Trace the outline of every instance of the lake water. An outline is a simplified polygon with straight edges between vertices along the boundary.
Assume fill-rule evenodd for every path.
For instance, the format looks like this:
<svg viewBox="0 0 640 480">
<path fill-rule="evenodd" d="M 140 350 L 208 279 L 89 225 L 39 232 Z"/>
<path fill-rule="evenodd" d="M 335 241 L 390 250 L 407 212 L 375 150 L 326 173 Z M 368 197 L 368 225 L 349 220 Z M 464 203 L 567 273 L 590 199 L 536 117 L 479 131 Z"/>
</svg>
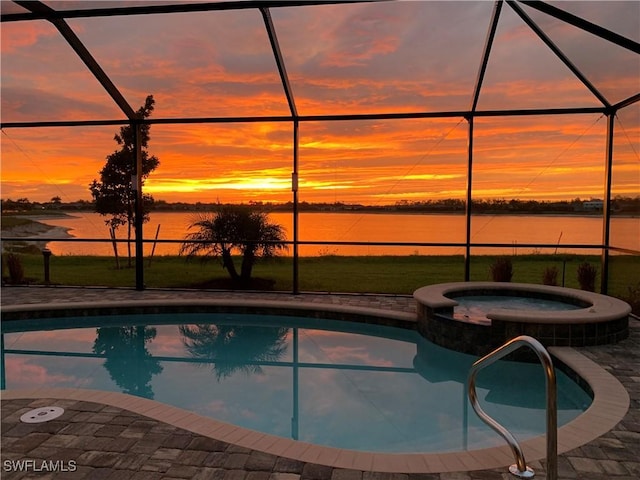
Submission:
<svg viewBox="0 0 640 480">
<path fill-rule="evenodd" d="M 461 243 L 465 241 L 465 215 L 340 213 L 300 213 L 299 218 L 299 240 L 306 242 L 386 242 L 423 243 Z M 567 248 L 562 245 L 596 245 L 602 242 L 602 219 L 597 217 L 565 216 L 516 215 L 482 216 L 472 217 L 472 243 L 501 243 L 510 245 L 501 249 L 482 247 L 473 248 L 473 254 L 509 254 L 554 253 L 557 248 L 537 249 L 519 246 L 526 243 L 558 245 L 557 253 L 576 253 L 577 249 Z M 435 247 L 418 245 L 404 246 L 383 246 L 365 245 L 349 246 L 316 244 L 299 246 L 301 256 L 334 255 L 439 255 L 464 254 L 464 246 Z M 159 241 L 155 248 L 155 255 L 177 254 L 179 243 L 161 243 L 167 240 L 183 240 L 195 217 L 195 213 L 153 212 L 150 221 L 143 226 L 145 240 L 154 240 L 157 231 Z M 109 240 L 109 233 L 103 218 L 98 213 L 80 212 L 68 217 L 38 219 L 42 223 L 69 228 L 69 233 L 76 238 Z M 612 245 L 640 251 L 640 218 L 614 218 L 611 230 Z M 47 244 L 55 255 L 112 255 L 112 247 L 109 241 L 102 243 L 56 241 Z M 293 218 L 291 213 L 271 213 L 269 219 L 284 226 L 290 241 L 293 235 Z M 153 242 L 145 245 L 145 255 L 151 254 Z M 581 250 L 582 253 L 599 254 L 599 249 Z M 121 227 L 118 238 L 126 238 L 126 228 Z M 124 253 L 125 245 L 120 243 L 119 250 Z"/>
</svg>

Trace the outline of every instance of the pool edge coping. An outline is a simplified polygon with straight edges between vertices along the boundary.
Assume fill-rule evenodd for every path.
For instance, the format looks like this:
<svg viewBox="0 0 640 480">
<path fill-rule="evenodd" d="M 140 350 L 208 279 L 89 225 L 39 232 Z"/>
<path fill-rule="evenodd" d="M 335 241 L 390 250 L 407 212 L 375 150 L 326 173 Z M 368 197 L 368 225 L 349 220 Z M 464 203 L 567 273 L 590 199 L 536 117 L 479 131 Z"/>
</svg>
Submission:
<svg viewBox="0 0 640 480">
<path fill-rule="evenodd" d="M 490 469 L 505 467 L 513 463 L 513 457 L 507 445 L 477 450 L 437 453 L 376 453 L 327 447 L 280 437 L 240 427 L 156 401 L 121 393 L 96 390 L 65 388 L 36 388 L 32 389 L 3 390 L 0 396 L 1 400 L 53 398 L 93 402 L 121 408 L 188 431 L 236 445 L 279 456 L 332 467 L 395 473 L 439 473 Z M 630 403 L 628 392 L 614 376 L 573 348 L 569 347 L 549 347 L 550 353 L 584 379 L 593 390 L 593 402 L 585 412 L 558 430 L 558 454 L 564 453 L 592 441 L 615 427 L 627 413 Z M 254 301 L 252 305 L 262 307 L 299 307 L 306 309 L 351 313 L 406 321 L 410 314 L 380 309 L 299 302 Z M 520 442 L 528 463 L 543 459 L 547 453 L 545 435 Z M 96 303 L 59 304 L 23 305 L 8 309 L 21 312 L 32 310 L 51 310 L 55 308 L 96 308 Z M 194 305 L 194 301 L 156 301 L 150 302 L 131 301 L 123 302 L 104 302 L 110 307 L 142 306 L 146 304 L 185 304 Z M 201 303 L 220 305 L 239 305 L 237 300 L 213 301 L 209 300 Z"/>
<path fill-rule="evenodd" d="M 232 307 L 252 309 L 271 309 L 278 310 L 283 309 L 293 312 L 300 311 L 300 313 L 314 311 L 352 315 L 356 317 L 374 317 L 380 319 L 388 319 L 393 321 L 417 324 L 417 316 L 413 313 L 376 308 L 347 305 L 318 303 L 303 301 L 271 300 L 208 299 L 190 300 L 161 299 L 163 300 L 133 300 L 94 302 L 74 302 L 43 304 L 27 304 L 2 306 L 2 321 L 20 321 L 19 317 L 6 319 L 6 315 L 18 315 L 22 313 L 40 311 L 53 311 L 58 312 L 68 310 L 80 311 L 85 310 L 143 308 L 167 306 L 176 307 L 192 307 L 196 306 L 207 307 Z"/>
</svg>

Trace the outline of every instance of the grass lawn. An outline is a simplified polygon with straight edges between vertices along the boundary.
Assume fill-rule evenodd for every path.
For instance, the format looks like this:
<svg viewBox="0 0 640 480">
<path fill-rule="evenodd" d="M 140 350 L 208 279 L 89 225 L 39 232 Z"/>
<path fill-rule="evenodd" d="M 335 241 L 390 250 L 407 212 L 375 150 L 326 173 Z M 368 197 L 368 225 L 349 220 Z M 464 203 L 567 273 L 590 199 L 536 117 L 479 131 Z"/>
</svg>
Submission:
<svg viewBox="0 0 640 480">
<path fill-rule="evenodd" d="M 3 230 L 9 230 L 15 227 L 20 226 L 36 223 L 29 219 L 11 216 L 2 215 L 1 228 Z"/>
<path fill-rule="evenodd" d="M 304 257 L 299 260 L 299 287 L 302 291 L 407 294 L 424 285 L 464 280 L 464 258 L 460 256 L 332 256 Z M 127 259 L 121 259 L 121 269 L 116 269 L 113 257 L 85 256 L 52 256 L 50 260 L 50 278 L 53 285 L 135 287 L 135 269 L 127 267 Z M 146 286 L 154 288 L 198 288 L 217 278 L 227 278 L 227 272 L 215 261 L 201 262 L 174 256 L 159 256 L 145 262 L 144 276 Z M 577 272 L 578 265 L 586 261 L 599 268 L 600 258 L 596 256 L 562 255 L 524 255 L 511 257 L 514 273 L 512 281 L 541 284 L 544 270 L 555 265 L 558 271 L 558 284 L 578 289 Z M 629 287 L 637 287 L 639 283 L 640 256 L 613 257 L 611 264 L 610 293 L 624 298 L 629 292 Z M 291 257 L 280 257 L 259 262 L 254 268 L 253 276 L 274 281 L 274 290 L 291 291 L 293 266 Z M 32 283 L 44 283 L 43 255 L 20 255 L 26 279 Z M 491 280 L 490 268 L 496 257 L 488 256 L 476 256 L 471 259 L 471 281 Z M 3 279 L 8 275 L 3 264 Z M 596 289 L 600 285 L 597 278 Z"/>
</svg>

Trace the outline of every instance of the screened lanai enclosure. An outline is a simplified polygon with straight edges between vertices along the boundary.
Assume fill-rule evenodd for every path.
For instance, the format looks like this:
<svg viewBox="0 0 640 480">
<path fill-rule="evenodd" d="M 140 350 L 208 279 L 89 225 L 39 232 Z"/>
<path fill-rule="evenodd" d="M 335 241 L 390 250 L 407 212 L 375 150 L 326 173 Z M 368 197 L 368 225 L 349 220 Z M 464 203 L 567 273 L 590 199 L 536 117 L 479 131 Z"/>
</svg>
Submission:
<svg viewBox="0 0 640 480">
<path fill-rule="evenodd" d="M 13 1 L 2 1 L 2 199 L 38 201 L 45 223 L 71 228 L 72 238 L 50 238 L 52 275 L 55 283 L 55 257 L 112 254 L 113 243 L 125 254 L 122 235 L 112 241 L 103 218 L 91 211 L 90 182 L 98 178 L 108 156 L 122 147 L 113 138 L 126 125 L 139 139 L 130 153 L 132 172 L 130 189 L 135 192 L 134 267 L 121 272 L 137 290 L 160 285 L 157 279 L 168 276 L 162 259 L 176 255 L 195 214 L 223 204 L 242 204 L 261 211 L 286 229 L 287 254 L 257 266 L 255 275 L 267 278 L 280 274 L 273 289 L 288 291 L 327 290 L 396 293 L 439 281 L 486 280 L 492 259 L 507 256 L 514 264 L 514 278 L 541 283 L 543 269 L 557 268 L 560 283 L 571 286 L 578 265 L 587 260 L 598 270 L 599 291 L 620 294 L 640 287 L 637 268 L 640 264 L 640 12 L 639 2 L 445 1 Z M 225 275 L 223 271 L 195 262 L 183 263 L 188 275 Z M 160 165 L 145 178 L 141 171 L 143 153 L 157 157 Z M 70 219 L 43 215 L 61 204 L 77 210 Z M 146 117 L 136 112 L 152 94 L 156 108 Z M 155 199 L 147 223 L 142 216 L 146 194 Z M 145 126 L 150 126 L 147 147 L 140 140 Z M 73 227 L 80 216 L 85 227 Z"/>
</svg>

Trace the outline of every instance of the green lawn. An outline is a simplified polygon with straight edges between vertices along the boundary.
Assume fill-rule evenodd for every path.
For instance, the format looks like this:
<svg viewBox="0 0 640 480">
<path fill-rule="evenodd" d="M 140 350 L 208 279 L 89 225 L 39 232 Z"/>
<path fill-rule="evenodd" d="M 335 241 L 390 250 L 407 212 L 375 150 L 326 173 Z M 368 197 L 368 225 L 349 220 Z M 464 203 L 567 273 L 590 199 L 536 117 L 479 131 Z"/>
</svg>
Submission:
<svg viewBox="0 0 640 480">
<path fill-rule="evenodd" d="M 464 280 L 464 258 L 460 256 L 324 256 L 299 258 L 299 286 L 301 291 L 407 294 L 424 285 Z M 126 267 L 126 259 L 121 259 L 122 269 L 116 269 L 113 257 L 83 256 L 52 256 L 50 260 L 50 278 L 52 284 L 83 286 L 135 287 L 135 269 Z M 226 278 L 227 274 L 217 262 L 211 261 L 204 263 L 175 256 L 161 256 L 145 260 L 145 286 L 156 288 L 195 288 L 216 278 Z M 562 273 L 564 268 L 564 286 L 579 288 L 576 271 L 579 264 L 587 261 L 599 269 L 599 257 L 571 255 L 524 255 L 511 257 L 514 273 L 512 282 L 542 283 L 544 269 L 555 265 L 559 272 L 558 284 L 562 285 Z M 613 257 L 611 264 L 610 292 L 618 297 L 628 295 L 628 288 L 639 284 L 640 256 Z M 274 290 L 291 291 L 293 266 L 291 257 L 282 257 L 259 262 L 254 269 L 254 276 L 275 281 Z M 26 278 L 33 283 L 44 283 L 43 255 L 20 255 Z M 491 280 L 490 268 L 495 256 L 476 256 L 471 260 L 471 280 Z M 8 275 L 3 263 L 3 279 Z"/>
<path fill-rule="evenodd" d="M 26 218 L 4 215 L 3 213 L 1 221 L 1 228 L 3 231 L 7 231 L 15 227 L 20 226 L 32 224 L 37 223 L 32 220 Z"/>
</svg>

